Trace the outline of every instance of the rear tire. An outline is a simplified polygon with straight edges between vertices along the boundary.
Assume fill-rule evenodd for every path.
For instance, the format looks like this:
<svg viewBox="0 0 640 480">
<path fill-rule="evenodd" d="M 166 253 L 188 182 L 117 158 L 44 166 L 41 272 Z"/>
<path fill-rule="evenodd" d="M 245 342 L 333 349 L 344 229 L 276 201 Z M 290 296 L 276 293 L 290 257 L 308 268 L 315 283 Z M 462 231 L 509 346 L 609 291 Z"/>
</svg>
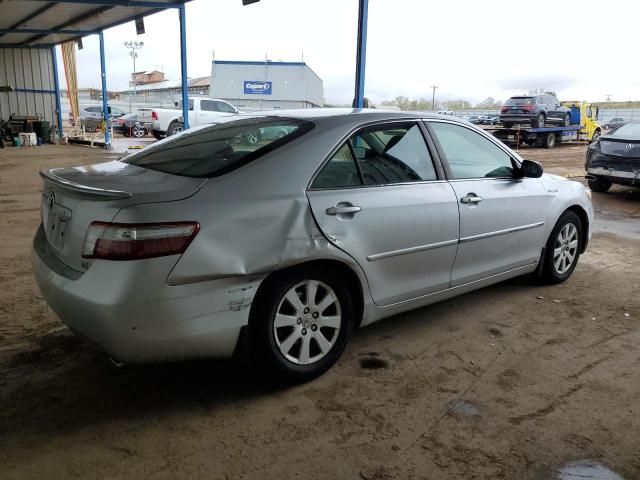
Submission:
<svg viewBox="0 0 640 480">
<path fill-rule="evenodd" d="M 545 124 L 546 118 L 544 113 L 539 113 L 531 122 L 532 127 L 535 128 L 544 128 Z"/>
<path fill-rule="evenodd" d="M 550 284 L 555 284 L 563 282 L 571 276 L 577 264 L 579 258 L 582 243 L 583 227 L 582 223 L 579 217 L 575 212 L 568 210 L 563 213 L 554 228 L 546 244 L 540 278 L 543 283 Z"/>
<path fill-rule="evenodd" d="M 589 179 L 588 182 L 589 187 L 592 191 L 600 193 L 604 193 L 608 191 L 613 183 L 606 178 L 600 176 L 596 176 L 592 179 Z"/>
<path fill-rule="evenodd" d="M 349 340 L 354 324 L 354 309 L 349 290 L 341 277 L 328 269 L 313 267 L 302 267 L 283 272 L 268 279 L 258 293 L 251 308 L 249 324 L 249 352 L 255 366 L 280 380 L 290 383 L 305 382 L 317 377 L 326 371 L 339 359 Z"/>
<path fill-rule="evenodd" d="M 554 147 L 556 143 L 556 134 L 551 132 L 548 132 L 543 139 L 543 143 L 544 147 L 549 149 Z"/>
<path fill-rule="evenodd" d="M 152 133 L 153 137 L 157 140 L 160 140 L 165 137 L 157 131 L 152 131 Z"/>
</svg>

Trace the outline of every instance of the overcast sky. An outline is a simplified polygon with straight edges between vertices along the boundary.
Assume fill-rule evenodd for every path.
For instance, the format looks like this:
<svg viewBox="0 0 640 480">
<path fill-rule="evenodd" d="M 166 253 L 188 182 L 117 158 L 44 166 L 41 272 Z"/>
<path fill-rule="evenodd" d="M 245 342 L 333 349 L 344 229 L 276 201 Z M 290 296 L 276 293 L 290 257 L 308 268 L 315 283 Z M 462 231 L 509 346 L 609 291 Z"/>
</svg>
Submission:
<svg viewBox="0 0 640 480">
<path fill-rule="evenodd" d="M 637 59 L 639 3 L 635 0 L 602 1 L 540 0 L 533 1 L 463 0 L 431 1 L 421 0 L 370 0 L 365 95 L 376 103 L 401 95 L 414 98 L 431 96 L 430 85 L 438 84 L 437 96 L 441 99 L 463 98 L 476 102 L 490 96 L 501 99 L 536 88 L 555 90 L 562 99 L 602 101 L 609 93 L 614 100 L 640 99 L 640 63 Z M 194 0 L 186 6 L 189 77 L 209 76 L 213 51 L 217 60 L 263 60 L 266 54 L 270 60 L 299 61 L 304 53 L 304 60 L 324 80 L 324 96 L 329 103 L 350 103 L 353 96 L 357 10 L 357 0 L 265 0 L 243 7 L 241 0 Z M 170 10 L 145 18 L 146 35 L 136 36 L 133 22 L 105 32 L 108 89 L 113 90 L 126 87 L 133 64 L 123 43 L 127 40 L 145 41 L 137 62 L 137 70 L 162 69 L 170 79 L 180 79 L 178 12 Z M 77 53 L 80 87 L 100 87 L 98 36 L 84 38 L 84 49 Z"/>
</svg>

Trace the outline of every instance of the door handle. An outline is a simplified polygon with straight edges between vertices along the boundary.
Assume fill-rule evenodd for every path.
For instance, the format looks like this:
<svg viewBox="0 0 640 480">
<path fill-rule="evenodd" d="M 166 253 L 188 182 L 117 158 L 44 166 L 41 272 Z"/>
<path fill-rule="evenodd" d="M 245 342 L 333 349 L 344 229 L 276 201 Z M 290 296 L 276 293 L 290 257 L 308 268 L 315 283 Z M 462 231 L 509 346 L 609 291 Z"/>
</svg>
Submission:
<svg viewBox="0 0 640 480">
<path fill-rule="evenodd" d="M 361 211 L 361 207 L 357 206 L 337 206 L 335 207 L 330 207 L 326 209 L 326 214 L 336 216 L 334 215 L 349 214 L 354 214 Z"/>
<path fill-rule="evenodd" d="M 472 203 L 470 204 L 476 204 L 482 201 L 484 199 L 483 198 L 473 193 L 470 193 L 466 196 L 461 198 L 459 202 L 466 204 Z"/>
</svg>

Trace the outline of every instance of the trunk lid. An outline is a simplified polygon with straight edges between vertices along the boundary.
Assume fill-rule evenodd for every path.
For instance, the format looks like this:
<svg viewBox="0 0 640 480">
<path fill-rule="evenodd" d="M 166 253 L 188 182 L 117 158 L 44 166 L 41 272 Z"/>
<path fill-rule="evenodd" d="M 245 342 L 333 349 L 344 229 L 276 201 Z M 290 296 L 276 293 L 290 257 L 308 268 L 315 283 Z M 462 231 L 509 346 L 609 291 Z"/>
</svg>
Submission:
<svg viewBox="0 0 640 480">
<path fill-rule="evenodd" d="M 620 137 L 618 138 L 610 136 L 600 136 L 600 149 L 603 154 L 627 159 L 640 158 L 640 141 L 637 139 L 625 139 Z"/>
<path fill-rule="evenodd" d="M 193 195 L 206 182 L 206 178 L 195 178 L 172 175 L 115 161 L 90 166 L 74 167 L 44 171 L 40 173 L 44 183 L 41 204 L 42 219 L 47 241 L 58 258 L 74 270 L 83 271 L 88 268 L 88 262 L 82 258 L 82 250 L 87 229 L 90 223 L 94 221 L 111 222 L 120 209 L 131 205 L 143 203 L 176 201 Z"/>
</svg>

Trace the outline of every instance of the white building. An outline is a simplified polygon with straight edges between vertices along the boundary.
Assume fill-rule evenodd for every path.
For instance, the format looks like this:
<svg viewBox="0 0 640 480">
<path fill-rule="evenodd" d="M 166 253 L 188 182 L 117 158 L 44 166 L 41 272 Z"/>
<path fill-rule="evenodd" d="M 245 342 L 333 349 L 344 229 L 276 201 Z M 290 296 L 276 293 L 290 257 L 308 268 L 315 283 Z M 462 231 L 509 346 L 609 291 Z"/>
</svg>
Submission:
<svg viewBox="0 0 640 480">
<path fill-rule="evenodd" d="M 323 82 L 313 70 L 304 62 L 248 61 L 231 61 L 213 60 L 212 65 L 212 71 L 210 91 L 210 97 L 223 99 L 235 105 L 238 109 L 246 111 L 257 110 L 303 108 L 314 108 L 323 106 Z"/>
</svg>

